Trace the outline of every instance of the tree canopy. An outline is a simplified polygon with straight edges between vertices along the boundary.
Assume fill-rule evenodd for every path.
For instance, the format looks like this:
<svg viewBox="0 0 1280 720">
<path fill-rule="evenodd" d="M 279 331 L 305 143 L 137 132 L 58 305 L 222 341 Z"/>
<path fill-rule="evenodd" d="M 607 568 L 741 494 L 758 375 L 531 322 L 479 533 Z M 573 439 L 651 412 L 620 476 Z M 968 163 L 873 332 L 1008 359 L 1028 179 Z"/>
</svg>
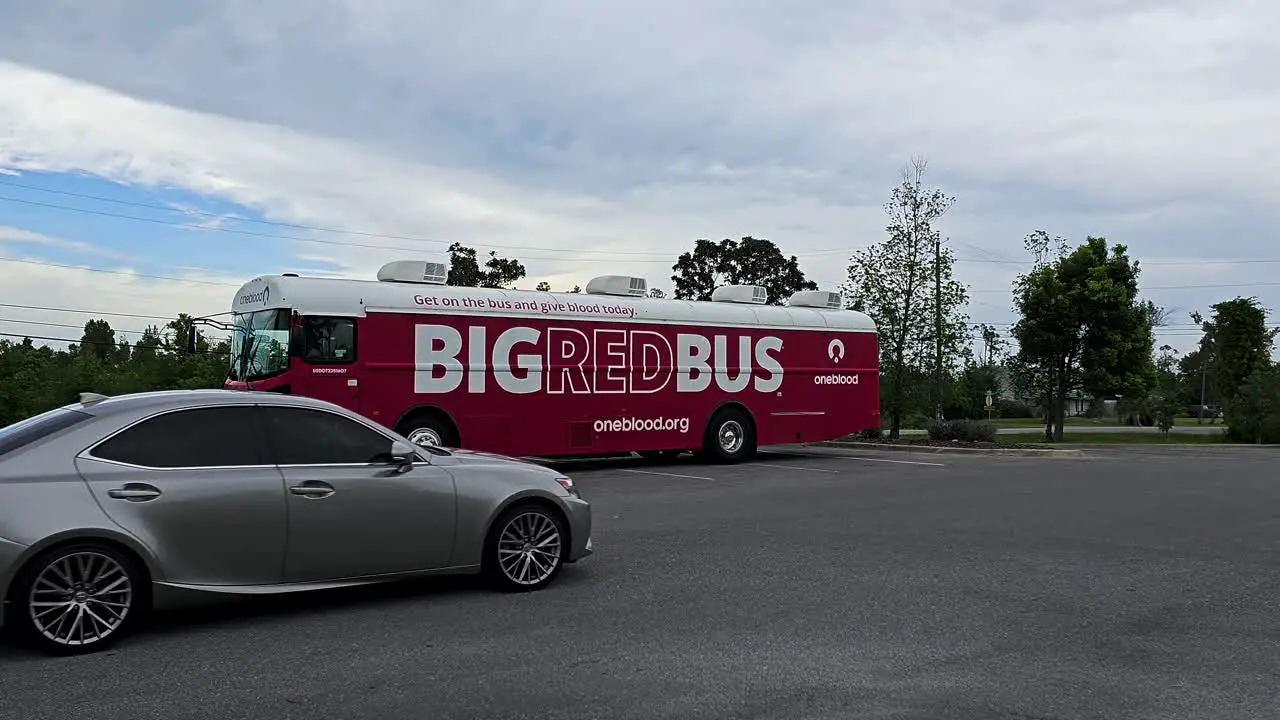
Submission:
<svg viewBox="0 0 1280 720">
<path fill-rule="evenodd" d="M 1011 331 L 1018 346 L 1015 362 L 1020 366 L 1024 383 L 1041 395 L 1050 411 L 1051 440 L 1062 441 L 1068 393 L 1082 391 L 1095 395 L 1141 396 L 1146 394 L 1153 385 L 1153 334 L 1148 305 L 1138 298 L 1139 265 L 1128 257 L 1126 247 L 1118 244 L 1109 248 L 1104 237 L 1091 237 L 1069 254 L 1061 242 L 1040 231 L 1028 237 L 1025 244 L 1035 259 L 1035 266 L 1015 282 L 1014 303 L 1021 316 Z"/>
<path fill-rule="evenodd" d="M 806 279 L 796 256 L 786 257 L 772 241 L 747 236 L 738 241 L 725 239 L 717 243 L 704 239 L 697 240 L 692 251 L 681 254 L 672 268 L 673 293 L 676 299 L 710 300 L 715 287 L 726 285 L 755 285 L 765 287 L 768 292 L 768 304 L 781 305 L 797 291 L 817 289 L 817 284 Z"/>
</svg>

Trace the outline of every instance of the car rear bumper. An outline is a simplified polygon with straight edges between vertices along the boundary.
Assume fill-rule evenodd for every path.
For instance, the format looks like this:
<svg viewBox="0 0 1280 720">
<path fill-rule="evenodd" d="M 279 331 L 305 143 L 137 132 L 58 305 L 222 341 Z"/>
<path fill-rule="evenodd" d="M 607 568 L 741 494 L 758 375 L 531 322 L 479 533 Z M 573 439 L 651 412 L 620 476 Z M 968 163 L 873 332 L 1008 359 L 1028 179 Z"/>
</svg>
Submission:
<svg viewBox="0 0 1280 720">
<path fill-rule="evenodd" d="M 591 536 L 592 526 L 591 507 L 587 501 L 574 497 L 564 499 L 564 505 L 570 528 L 570 534 L 571 542 L 567 562 L 574 563 L 592 554 L 593 550 L 593 544 Z"/>
<path fill-rule="evenodd" d="M 0 627 L 4 626 L 4 620 L 9 588 L 18 569 L 17 565 L 28 548 L 25 546 L 0 538 Z"/>
</svg>

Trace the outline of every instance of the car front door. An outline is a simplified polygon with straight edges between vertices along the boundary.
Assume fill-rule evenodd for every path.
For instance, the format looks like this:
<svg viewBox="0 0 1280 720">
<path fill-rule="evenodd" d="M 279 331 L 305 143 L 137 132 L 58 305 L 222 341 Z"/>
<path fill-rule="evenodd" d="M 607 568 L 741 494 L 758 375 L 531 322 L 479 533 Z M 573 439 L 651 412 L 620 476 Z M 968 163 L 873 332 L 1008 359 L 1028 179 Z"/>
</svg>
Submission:
<svg viewBox="0 0 1280 720">
<path fill-rule="evenodd" d="M 424 461 L 405 471 L 387 462 L 393 439 L 365 423 L 329 410 L 263 405 L 262 415 L 269 447 L 285 480 L 289 517 L 289 531 L 284 573 L 287 582 L 311 582 L 448 567 L 451 558 L 456 524 L 456 494 L 452 475 Z"/>
<path fill-rule="evenodd" d="M 286 537 L 286 498 L 281 472 L 264 456 L 255 406 L 247 403 L 166 411 L 149 417 L 122 430 L 79 455 L 76 466 L 105 512 L 113 521 L 145 543 L 158 558 L 166 581 L 194 585 L 256 585 L 277 583 L 281 581 Z"/>
</svg>

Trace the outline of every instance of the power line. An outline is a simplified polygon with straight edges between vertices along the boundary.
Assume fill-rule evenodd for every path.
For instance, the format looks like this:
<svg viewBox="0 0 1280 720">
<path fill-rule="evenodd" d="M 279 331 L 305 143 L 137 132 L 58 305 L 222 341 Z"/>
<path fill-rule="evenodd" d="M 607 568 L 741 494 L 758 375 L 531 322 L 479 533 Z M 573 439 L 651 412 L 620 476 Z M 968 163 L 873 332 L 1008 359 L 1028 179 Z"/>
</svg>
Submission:
<svg viewBox="0 0 1280 720">
<path fill-rule="evenodd" d="M 245 223 L 351 236 L 445 245 L 451 241 L 414 236 L 354 230 L 242 217 L 191 208 L 180 208 L 49 188 L 0 179 L 0 184 L 40 192 L 173 213 L 211 217 Z M 47 203 L 0 195 L 0 200 L 62 210 L 198 230 L 207 230 L 259 237 L 372 249 L 420 252 L 421 248 L 411 248 L 320 240 L 312 238 L 262 233 L 218 227 L 211 227 Z M 652 262 L 647 260 L 617 261 L 617 255 L 657 258 L 669 258 L 670 254 L 647 251 L 627 251 L 551 248 L 532 246 L 488 245 L 488 248 L 521 251 L 527 250 L 563 253 L 609 255 L 609 262 Z M 1280 263 L 1280 258 L 1227 259 L 1219 258 L 1137 261 L 1144 266 L 1164 266 L 1262 264 Z M 1023 266 L 1033 264 L 1030 260 L 1010 260 L 970 243 L 957 241 L 990 258 L 955 258 L 960 263 Z M 847 253 L 852 255 L 856 248 L 829 248 L 806 252 L 807 256 Z M 574 259 L 569 257 L 533 257 L 524 259 L 556 261 Z"/>
<path fill-rule="evenodd" d="M 0 262 L 10 262 L 31 265 L 57 268 L 141 278 L 163 280 L 175 282 L 199 284 L 237 288 L 241 285 L 195 279 L 139 273 L 119 270 L 112 270 L 92 267 L 6 257 L 0 257 Z"/>
<path fill-rule="evenodd" d="M 94 311 L 65 308 L 5 303 L 0 303 L 0 307 L 16 309 L 76 314 L 143 319 L 159 320 L 167 322 L 177 319 L 166 317 L 145 315 L 130 313 L 112 312 L 93 310 Z"/>
<path fill-rule="evenodd" d="M 47 342 L 56 342 L 79 345 L 88 345 L 118 347 L 117 343 L 109 343 L 101 341 L 74 339 L 32 335 L 0 332 L 0 337 L 36 340 Z M 208 354 L 224 356 L 231 355 L 231 351 L 219 351 L 211 349 L 203 350 L 197 348 L 196 354 Z M 156 349 L 174 350 L 158 345 Z M 139 346 L 135 345 L 131 347 L 136 350 Z"/>
<path fill-rule="evenodd" d="M 339 246 L 421 253 L 423 249 L 340 241 L 257 232 L 214 226 L 202 226 L 168 220 L 62 205 L 0 195 L 0 201 L 10 202 L 46 208 L 163 225 L 265 238 Z M 445 245 L 453 244 L 448 241 L 418 237 L 339 229 L 228 216 L 208 211 L 188 210 L 44 188 L 0 180 L 0 185 L 7 185 L 45 192 L 162 211 L 209 216 L 245 222 L 317 232 L 332 233 L 363 237 Z M 653 262 L 660 258 L 669 259 L 669 254 L 650 251 L 628 251 L 552 248 L 529 246 L 487 245 L 488 248 L 518 251 L 550 252 L 607 255 L 610 262 Z M 849 252 L 845 247 L 810 251 L 807 255 L 822 255 Z M 524 256 L 529 260 L 561 261 L 575 259 L 571 257 L 548 257 Z M 654 260 L 615 260 L 618 255 L 650 258 Z"/>
</svg>

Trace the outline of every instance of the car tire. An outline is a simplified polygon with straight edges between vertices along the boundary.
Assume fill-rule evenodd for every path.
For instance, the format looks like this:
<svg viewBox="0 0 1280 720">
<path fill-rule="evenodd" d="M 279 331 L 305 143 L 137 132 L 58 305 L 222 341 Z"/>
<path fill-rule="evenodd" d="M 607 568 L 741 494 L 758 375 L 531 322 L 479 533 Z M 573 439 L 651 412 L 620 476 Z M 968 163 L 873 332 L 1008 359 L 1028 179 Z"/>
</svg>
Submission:
<svg viewBox="0 0 1280 720">
<path fill-rule="evenodd" d="M 140 623 L 148 605 L 149 582 L 137 559 L 107 544 L 86 542 L 54 548 L 37 556 L 23 567 L 10 590 L 6 622 L 18 640 L 32 649 L 52 655 L 78 655 L 106 650 L 133 632 Z"/>
<path fill-rule="evenodd" d="M 731 464 L 748 460 L 756 454 L 756 435 L 754 425 L 746 412 L 733 408 L 727 408 L 715 414 L 707 427 L 702 456 L 713 462 L 723 464 Z"/>
<path fill-rule="evenodd" d="M 551 584 L 563 569 L 569 550 L 569 537 L 566 524 L 559 514 L 542 503 L 519 503 L 505 510 L 494 523 L 486 540 L 483 561 L 483 572 L 492 586 L 504 592 L 528 592 L 540 590 Z M 540 551 L 537 546 L 541 543 L 546 544 Z"/>
</svg>

